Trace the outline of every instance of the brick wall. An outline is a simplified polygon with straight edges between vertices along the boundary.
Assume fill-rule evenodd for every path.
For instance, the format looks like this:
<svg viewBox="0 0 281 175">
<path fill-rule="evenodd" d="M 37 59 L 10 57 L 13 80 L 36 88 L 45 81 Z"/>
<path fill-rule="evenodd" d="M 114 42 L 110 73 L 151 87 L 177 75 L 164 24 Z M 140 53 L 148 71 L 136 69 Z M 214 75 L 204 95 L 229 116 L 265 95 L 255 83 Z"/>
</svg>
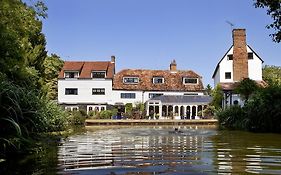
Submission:
<svg viewBox="0 0 281 175">
<path fill-rule="evenodd" d="M 233 36 L 233 80 L 235 81 L 239 81 L 245 78 L 248 78 L 248 58 L 246 40 L 246 33 L 245 29 L 234 29 L 232 34 Z"/>
</svg>

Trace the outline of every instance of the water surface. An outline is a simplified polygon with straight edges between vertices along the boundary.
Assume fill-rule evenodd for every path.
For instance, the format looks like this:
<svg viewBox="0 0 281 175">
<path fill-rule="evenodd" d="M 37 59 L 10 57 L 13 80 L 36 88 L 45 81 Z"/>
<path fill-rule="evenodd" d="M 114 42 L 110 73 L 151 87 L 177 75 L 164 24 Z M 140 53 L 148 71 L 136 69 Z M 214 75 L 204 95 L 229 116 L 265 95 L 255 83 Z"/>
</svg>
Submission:
<svg viewBox="0 0 281 175">
<path fill-rule="evenodd" d="M 280 135 L 268 134 L 256 134 L 244 132 L 230 131 L 219 131 L 214 127 L 209 127 L 187 126 L 179 128 L 181 132 L 174 133 L 174 127 L 157 126 L 155 127 L 147 126 L 134 127 L 114 127 L 90 128 L 84 133 L 72 136 L 61 141 L 58 152 L 59 170 L 60 174 L 96 174 L 100 175 L 129 174 L 216 174 L 281 174 L 281 142 Z"/>
</svg>

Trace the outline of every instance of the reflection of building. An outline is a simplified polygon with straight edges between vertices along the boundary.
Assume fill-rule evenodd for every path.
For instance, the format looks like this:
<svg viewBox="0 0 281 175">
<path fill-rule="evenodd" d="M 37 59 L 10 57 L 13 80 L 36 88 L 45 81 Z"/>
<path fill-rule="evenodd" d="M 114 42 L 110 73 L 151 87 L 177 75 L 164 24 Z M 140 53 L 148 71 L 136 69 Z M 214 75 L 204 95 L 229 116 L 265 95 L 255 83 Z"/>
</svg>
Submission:
<svg viewBox="0 0 281 175">
<path fill-rule="evenodd" d="M 73 109 L 83 108 L 88 111 L 95 110 L 99 111 L 104 110 L 110 105 L 114 105 L 121 106 L 131 102 L 134 105 L 138 103 L 147 103 L 147 115 L 160 116 L 174 116 L 178 118 L 182 116 L 188 119 L 195 118 L 195 116 L 202 116 L 202 109 L 207 105 L 210 100 L 208 96 L 203 96 L 203 90 L 202 77 L 190 70 L 177 70 L 177 65 L 174 59 L 172 62 L 169 70 L 154 70 L 132 69 L 125 69 L 115 74 L 115 57 L 113 55 L 111 61 L 81 62 L 72 62 L 66 61 L 62 70 L 60 73 L 58 83 L 58 100 L 59 104 L 64 105 L 66 109 L 75 110 Z M 159 106 L 160 111 L 157 111 L 157 107 L 154 107 L 152 111 L 149 109 L 152 103 L 156 104 L 158 102 L 164 106 Z M 172 111 L 169 108 L 170 106 L 174 106 Z M 167 110 L 164 110 L 165 106 L 167 106 Z"/>
<path fill-rule="evenodd" d="M 218 63 L 215 70 L 213 74 L 214 84 L 216 87 L 218 84 L 222 87 L 224 94 L 223 107 L 228 106 L 234 104 L 238 104 L 243 105 L 243 101 L 241 99 L 238 94 L 233 93 L 233 91 L 238 82 L 245 78 L 249 78 L 253 80 L 262 85 L 265 83 L 262 80 L 262 65 L 263 61 L 257 54 L 246 42 L 246 34 L 245 29 L 234 29 L 232 34 L 233 38 L 233 44 Z"/>
</svg>

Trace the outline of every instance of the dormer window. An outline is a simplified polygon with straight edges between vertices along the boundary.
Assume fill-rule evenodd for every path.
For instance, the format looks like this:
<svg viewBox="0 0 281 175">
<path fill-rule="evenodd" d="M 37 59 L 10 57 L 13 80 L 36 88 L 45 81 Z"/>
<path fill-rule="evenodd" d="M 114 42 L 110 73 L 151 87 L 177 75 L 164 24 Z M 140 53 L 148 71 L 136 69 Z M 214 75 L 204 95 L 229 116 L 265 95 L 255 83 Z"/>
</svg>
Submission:
<svg viewBox="0 0 281 175">
<path fill-rule="evenodd" d="M 162 77 L 153 77 L 153 84 L 163 84 L 164 82 L 164 78 Z"/>
<path fill-rule="evenodd" d="M 139 82 L 139 78 L 137 77 L 123 77 L 123 83 L 128 84 L 138 84 Z"/>
<path fill-rule="evenodd" d="M 233 60 L 233 54 L 229 54 L 228 56 L 227 54 L 227 60 Z"/>
<path fill-rule="evenodd" d="M 183 84 L 198 84 L 198 78 L 188 78 L 184 77 L 183 80 Z"/>
<path fill-rule="evenodd" d="M 78 78 L 79 76 L 79 72 L 77 71 L 65 71 L 64 73 L 64 77 L 67 78 Z"/>
<path fill-rule="evenodd" d="M 104 71 L 93 71 L 92 74 L 92 78 L 105 78 L 106 76 L 106 72 Z"/>
</svg>

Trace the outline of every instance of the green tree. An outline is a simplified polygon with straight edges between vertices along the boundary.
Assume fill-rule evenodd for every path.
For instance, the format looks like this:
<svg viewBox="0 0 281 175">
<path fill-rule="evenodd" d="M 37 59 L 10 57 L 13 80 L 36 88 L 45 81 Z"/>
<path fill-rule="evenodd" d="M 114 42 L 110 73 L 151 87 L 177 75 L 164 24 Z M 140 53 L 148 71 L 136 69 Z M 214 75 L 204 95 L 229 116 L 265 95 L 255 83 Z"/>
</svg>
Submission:
<svg viewBox="0 0 281 175">
<path fill-rule="evenodd" d="M 240 95 L 244 100 L 245 98 L 245 102 L 247 102 L 250 96 L 256 91 L 257 91 L 258 87 L 257 83 L 255 81 L 248 78 L 246 78 L 241 81 L 240 81 L 238 85 L 234 90 L 236 93 L 240 94 Z"/>
<path fill-rule="evenodd" d="M 281 85 L 281 67 L 279 66 L 273 66 L 265 65 L 263 68 L 262 72 L 263 74 L 263 80 L 264 80 L 270 85 L 274 84 Z"/>
<path fill-rule="evenodd" d="M 59 73 L 62 68 L 64 63 L 63 60 L 59 59 L 61 58 L 55 54 L 50 55 L 52 56 L 47 56 L 43 63 L 44 67 L 44 90 L 48 98 L 52 100 L 56 100 L 57 98 L 58 93 L 57 92 L 57 82 Z"/>
<path fill-rule="evenodd" d="M 267 15 L 270 15 L 274 22 L 266 26 L 268 29 L 272 29 L 276 31 L 275 33 L 269 35 L 272 37 L 273 41 L 279 43 L 281 40 L 281 1 L 279 0 L 253 0 L 255 1 L 254 6 L 257 8 L 267 8 Z"/>
<path fill-rule="evenodd" d="M 214 106 L 216 110 L 221 109 L 222 105 L 223 96 L 223 92 L 221 87 L 219 84 L 212 90 L 211 94 L 212 98 L 212 101 L 210 105 Z"/>
<path fill-rule="evenodd" d="M 0 70 L 2 75 L 18 84 L 28 84 L 28 86 L 32 86 L 38 88 L 42 87 L 42 75 L 44 71 L 43 64 L 45 58 L 47 54 L 45 47 L 46 43 L 45 38 L 41 31 L 42 31 L 42 23 L 39 19 L 39 17 L 33 7 L 30 7 L 24 4 L 19 0 L 2 0 L 0 3 L 0 58 Z"/>
<path fill-rule="evenodd" d="M 207 95 L 211 95 L 212 89 L 211 85 L 209 84 L 208 83 L 205 89 L 206 96 Z"/>
</svg>

